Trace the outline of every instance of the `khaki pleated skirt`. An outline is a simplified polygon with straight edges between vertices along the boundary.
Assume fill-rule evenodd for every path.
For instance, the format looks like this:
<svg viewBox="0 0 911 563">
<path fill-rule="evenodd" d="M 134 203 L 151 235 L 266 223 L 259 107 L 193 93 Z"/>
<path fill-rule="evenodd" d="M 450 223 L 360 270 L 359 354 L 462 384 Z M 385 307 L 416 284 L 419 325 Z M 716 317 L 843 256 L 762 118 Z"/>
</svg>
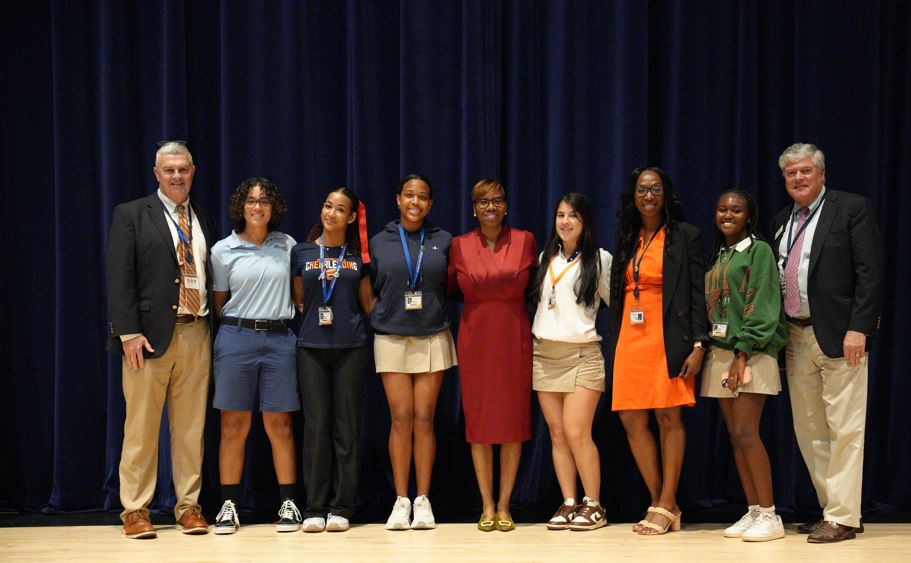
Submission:
<svg viewBox="0 0 911 563">
<path fill-rule="evenodd" d="M 533 344 L 533 389 L 537 391 L 558 392 L 574 392 L 576 385 L 603 392 L 605 387 L 605 366 L 600 342 L 580 343 L 571 343 L 535 338 Z"/>
<path fill-rule="evenodd" d="M 432 335 L 418 336 L 374 335 L 374 343 L 376 373 L 424 373 L 442 371 L 458 364 L 455 345 L 449 329 Z"/>
<path fill-rule="evenodd" d="M 732 394 L 730 390 L 722 386 L 722 380 L 728 371 L 734 356 L 734 351 L 713 346 L 707 353 L 703 369 L 700 395 L 704 397 L 723 398 L 732 398 L 737 396 L 740 392 L 773 395 L 779 394 L 781 390 L 781 382 L 777 359 L 761 352 L 752 354 L 747 361 L 747 366 L 751 367 L 752 377 L 751 382 L 738 388 L 737 394 Z"/>
</svg>

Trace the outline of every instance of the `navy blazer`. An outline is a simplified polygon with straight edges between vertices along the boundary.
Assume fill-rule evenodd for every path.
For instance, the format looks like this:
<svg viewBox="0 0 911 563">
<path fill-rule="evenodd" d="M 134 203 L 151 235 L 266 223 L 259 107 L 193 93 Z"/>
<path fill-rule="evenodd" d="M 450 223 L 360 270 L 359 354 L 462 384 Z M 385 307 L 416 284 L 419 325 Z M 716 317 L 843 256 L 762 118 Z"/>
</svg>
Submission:
<svg viewBox="0 0 911 563">
<path fill-rule="evenodd" d="M 869 200 L 861 195 L 827 189 L 825 199 L 813 236 L 809 267 L 808 296 L 816 339 L 825 355 L 832 358 L 842 357 L 844 336 L 849 329 L 868 335 L 867 350 L 872 339 L 878 333 L 880 320 L 880 299 L 883 263 L 882 248 L 878 226 Z M 775 238 L 774 248 L 777 256 L 780 243 L 793 209 L 793 203 L 782 209 L 774 218 L 771 225 Z"/>
<path fill-rule="evenodd" d="M 173 335 L 177 312 L 181 273 L 172 236 L 165 217 L 165 208 L 157 193 L 119 205 L 114 210 L 110 234 L 107 261 L 107 286 L 109 322 L 108 352 L 124 354 L 120 335 L 142 333 L 154 350 L 154 354 L 143 350 L 145 357 L 160 357 L 167 351 Z M 197 205 L 191 203 L 204 236 L 207 252 L 214 243 L 215 220 Z M 207 256 L 206 265 L 206 286 L 211 304 L 211 263 Z"/>
<path fill-rule="evenodd" d="M 675 231 L 670 234 L 670 242 L 666 239 L 663 255 L 663 284 L 662 291 L 664 344 L 669 378 L 677 377 L 686 359 L 690 354 L 696 341 L 709 342 L 706 328 L 707 318 L 704 290 L 705 268 L 701 231 L 695 226 L 678 221 Z M 610 316 L 610 331 L 606 372 L 611 378 L 613 369 L 613 359 L 622 323 L 626 322 L 624 309 L 625 277 L 620 280 L 620 291 L 611 295 Z M 625 273 L 629 261 L 619 270 Z"/>
</svg>

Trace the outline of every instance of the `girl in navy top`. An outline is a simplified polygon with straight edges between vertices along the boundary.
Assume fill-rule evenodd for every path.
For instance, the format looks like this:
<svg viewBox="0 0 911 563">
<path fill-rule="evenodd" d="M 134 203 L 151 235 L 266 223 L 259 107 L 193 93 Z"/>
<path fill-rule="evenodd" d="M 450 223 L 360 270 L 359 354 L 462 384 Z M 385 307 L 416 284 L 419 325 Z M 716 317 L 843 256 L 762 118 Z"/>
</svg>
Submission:
<svg viewBox="0 0 911 563">
<path fill-rule="evenodd" d="M 435 522 L 428 496 L 436 445 L 433 425 L 435 408 L 445 370 L 456 364 L 456 352 L 450 332 L 446 298 L 446 281 L 451 235 L 426 221 L 433 199 L 431 184 L 424 176 L 414 174 L 404 177 L 395 195 L 401 218 L 390 223 L 370 241 L 371 272 L 376 302 L 371 315 L 371 324 L 375 331 L 374 350 L 376 369 L 381 375 L 392 418 L 389 447 L 397 498 L 386 525 L 391 530 L 435 528 Z M 413 451 L 417 489 L 412 520 L 412 505 L 408 496 L 408 484 Z"/>
<path fill-rule="evenodd" d="M 363 377 L 369 366 L 369 337 L 365 315 L 371 309 L 372 293 L 365 263 L 369 261 L 359 239 L 359 224 L 365 223 L 364 210 L 356 193 L 342 186 L 329 193 L 322 207 L 319 220 L 305 242 L 297 244 L 292 251 L 291 263 L 294 302 L 302 317 L 297 342 L 297 364 L 299 385 L 305 423 L 303 438 L 303 471 L 307 500 L 303 526 L 304 532 L 346 531 L 353 513 L 358 474 L 358 430 Z M 330 488 L 333 483 L 335 491 L 330 495 Z"/>
</svg>

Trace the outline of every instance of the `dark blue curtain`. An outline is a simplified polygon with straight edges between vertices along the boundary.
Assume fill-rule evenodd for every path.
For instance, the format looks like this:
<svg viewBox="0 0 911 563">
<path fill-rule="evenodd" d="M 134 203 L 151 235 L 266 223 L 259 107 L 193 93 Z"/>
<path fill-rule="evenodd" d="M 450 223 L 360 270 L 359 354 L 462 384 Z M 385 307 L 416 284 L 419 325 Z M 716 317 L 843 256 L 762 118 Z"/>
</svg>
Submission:
<svg viewBox="0 0 911 563">
<path fill-rule="evenodd" d="M 113 205 L 154 191 L 153 154 L 159 139 L 187 139 L 198 167 L 192 198 L 218 216 L 220 235 L 228 235 L 226 196 L 243 178 L 261 174 L 279 183 L 291 207 L 282 230 L 304 237 L 328 188 L 343 184 L 356 190 L 367 203 L 371 233 L 396 214 L 392 190 L 401 174 L 420 171 L 436 183 L 432 219 L 456 235 L 473 227 L 468 190 L 481 177 L 501 177 L 509 187 L 510 223 L 534 231 L 541 242 L 550 230 L 554 203 L 563 191 L 585 191 L 596 205 L 601 245 L 610 249 L 619 189 L 627 173 L 637 165 L 660 165 L 671 173 L 689 219 L 709 234 L 716 194 L 735 184 L 756 192 L 766 219 L 789 201 L 776 163 L 779 151 L 796 140 L 815 142 L 828 153 L 828 186 L 863 194 L 873 199 L 887 249 L 882 331 L 871 362 L 864 496 L 864 509 L 911 509 L 908 352 L 900 343 L 900 322 L 911 317 L 908 295 L 911 198 L 911 11 L 907 2 L 579 1 L 116 2 L 101 1 L 24 3 L 3 20 L 2 159 L 3 306 L 2 343 L 6 366 L 0 380 L 0 507 L 58 512 L 118 508 L 117 473 L 124 411 L 118 359 L 104 353 L 106 318 L 104 271 L 108 232 Z M 702 401 L 685 413 L 689 438 L 679 500 L 686 511 L 743 501 L 716 404 Z M 431 496 L 440 519 L 464 519 L 480 508 L 461 416 L 457 370 L 446 378 L 437 416 L 439 448 Z M 603 495 L 610 519 L 632 519 L 648 502 L 620 425 L 609 409 L 608 392 L 594 424 L 604 473 Z M 386 447 L 389 414 L 378 378 L 369 377 L 365 389 L 360 519 L 382 519 L 393 497 Z M 777 505 L 783 510 L 812 511 L 816 502 L 792 434 L 788 398 L 784 395 L 768 401 L 762 428 L 772 460 Z M 547 513 L 558 500 L 545 423 L 536 410 L 533 440 L 525 445 L 514 502 Z M 271 509 L 276 491 L 267 441 L 258 427 L 249 442 L 244 505 Z M 203 504 L 217 506 L 217 415 L 209 420 Z M 156 509 L 172 503 L 167 437 L 163 434 Z"/>
</svg>

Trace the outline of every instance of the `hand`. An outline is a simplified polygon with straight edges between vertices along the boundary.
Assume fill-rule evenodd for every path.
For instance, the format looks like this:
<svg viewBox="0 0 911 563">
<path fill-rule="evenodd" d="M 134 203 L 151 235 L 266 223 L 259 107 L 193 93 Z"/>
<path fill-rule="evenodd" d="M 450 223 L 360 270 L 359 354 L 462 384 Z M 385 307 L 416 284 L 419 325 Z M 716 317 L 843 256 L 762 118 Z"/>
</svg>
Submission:
<svg viewBox="0 0 911 563">
<path fill-rule="evenodd" d="M 694 347 L 691 353 L 684 362 L 678 375 L 687 378 L 695 376 L 701 369 L 704 353 L 704 349 L 700 347 Z"/>
<path fill-rule="evenodd" d="M 154 354 L 154 350 L 143 334 L 122 342 L 125 357 L 131 368 L 135 370 L 143 368 L 144 364 L 143 348 Z"/>
<path fill-rule="evenodd" d="M 866 334 L 856 331 L 848 330 L 844 338 L 843 345 L 844 356 L 849 366 L 854 366 L 858 365 L 865 354 Z"/>
<path fill-rule="evenodd" d="M 739 387 L 742 383 L 743 374 L 746 366 L 746 355 L 738 352 L 733 359 L 729 369 L 727 382 L 728 382 L 727 388 L 732 394 L 736 392 Z"/>
</svg>

